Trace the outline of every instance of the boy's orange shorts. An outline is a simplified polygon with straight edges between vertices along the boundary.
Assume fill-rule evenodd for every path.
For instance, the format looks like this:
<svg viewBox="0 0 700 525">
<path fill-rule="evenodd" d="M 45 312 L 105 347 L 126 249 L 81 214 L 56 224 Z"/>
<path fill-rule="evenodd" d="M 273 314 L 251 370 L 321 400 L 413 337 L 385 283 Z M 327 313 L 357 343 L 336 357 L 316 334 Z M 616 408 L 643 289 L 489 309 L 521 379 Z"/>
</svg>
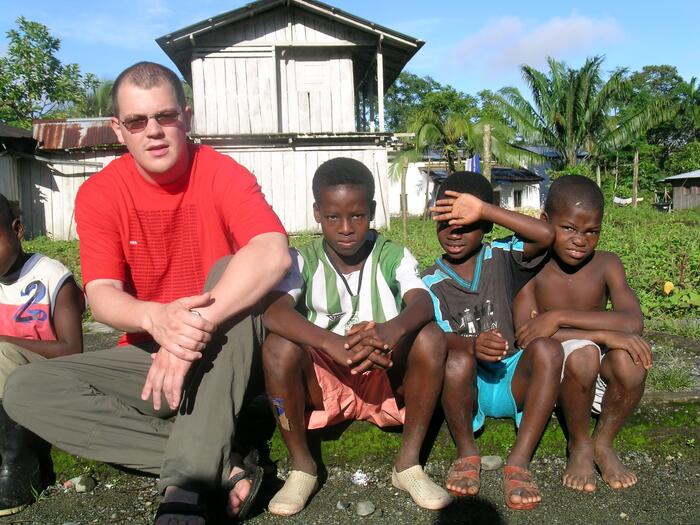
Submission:
<svg viewBox="0 0 700 525">
<path fill-rule="evenodd" d="M 305 347 L 312 358 L 316 377 L 323 395 L 324 410 L 314 410 L 306 414 L 307 428 L 312 429 L 322 428 L 349 420 L 364 420 L 369 421 L 380 427 L 396 426 L 404 424 L 405 408 L 399 408 L 386 371 L 382 370 L 371 370 L 363 374 L 356 375 L 350 374 L 350 368 L 339 365 L 323 352 L 309 347 Z"/>
</svg>

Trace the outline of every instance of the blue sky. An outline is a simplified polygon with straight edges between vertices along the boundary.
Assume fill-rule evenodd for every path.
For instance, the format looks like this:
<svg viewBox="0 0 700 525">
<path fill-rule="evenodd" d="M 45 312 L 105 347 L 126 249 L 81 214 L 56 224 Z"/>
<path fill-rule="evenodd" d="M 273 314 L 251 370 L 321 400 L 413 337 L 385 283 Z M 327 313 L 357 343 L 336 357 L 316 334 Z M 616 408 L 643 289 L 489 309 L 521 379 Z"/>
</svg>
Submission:
<svg viewBox="0 0 700 525">
<path fill-rule="evenodd" d="M 607 58 L 603 67 L 609 70 L 622 66 L 635 70 L 649 64 L 673 64 L 686 80 L 700 75 L 700 47 L 696 41 L 700 11 L 700 3 L 692 0 L 669 0 L 654 2 L 625 0 L 576 2 L 566 1 L 517 1 L 481 2 L 458 0 L 325 0 L 341 9 L 423 40 L 427 43 L 405 69 L 422 76 L 429 75 L 444 84 L 450 84 L 463 92 L 473 94 L 484 88 L 496 90 L 506 85 L 521 87 L 518 65 L 525 63 L 541 69 L 548 54 L 578 67 L 587 55 L 604 54 Z M 0 0 L 0 55 L 6 52 L 7 40 L 3 37 L 19 15 L 45 24 L 62 41 L 61 61 L 78 63 L 82 70 L 106 79 L 114 78 L 122 69 L 139 60 L 151 60 L 173 66 L 156 44 L 155 38 L 204 19 L 240 7 L 249 2 L 238 0 L 124 0 L 117 2 L 69 0 Z"/>
</svg>

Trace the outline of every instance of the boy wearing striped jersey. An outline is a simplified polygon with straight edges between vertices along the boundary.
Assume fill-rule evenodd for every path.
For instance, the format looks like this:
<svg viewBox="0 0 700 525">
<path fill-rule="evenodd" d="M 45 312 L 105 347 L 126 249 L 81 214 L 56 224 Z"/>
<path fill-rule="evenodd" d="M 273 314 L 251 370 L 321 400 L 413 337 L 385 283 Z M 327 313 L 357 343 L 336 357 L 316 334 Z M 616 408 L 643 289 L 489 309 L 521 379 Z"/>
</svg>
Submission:
<svg viewBox="0 0 700 525">
<path fill-rule="evenodd" d="M 314 213 L 324 235 L 293 254 L 293 270 L 280 286 L 264 316 L 264 322 L 271 333 L 263 345 L 263 360 L 267 392 L 283 438 L 291 456 L 292 469 L 286 483 L 269 504 L 270 512 L 281 515 L 292 515 L 302 510 L 308 499 L 318 487 L 317 466 L 311 455 L 306 438 L 306 430 L 324 427 L 349 420 L 368 420 L 380 426 L 404 425 L 403 443 L 395 459 L 392 481 L 397 488 L 407 491 L 420 507 L 439 510 L 449 504 L 450 496 L 423 472 L 418 455 L 442 385 L 446 355 L 445 337 L 433 322 L 431 299 L 418 275 L 417 262 L 407 249 L 392 242 L 369 228 L 374 212 L 374 182 L 371 172 L 359 161 L 337 157 L 321 165 L 313 177 Z"/>
<path fill-rule="evenodd" d="M 519 510 L 532 509 L 540 503 L 541 494 L 528 469 L 531 457 L 550 416 L 556 399 L 563 356 L 561 345 L 550 339 L 537 340 L 525 350 L 516 349 L 514 338 L 512 300 L 517 292 L 535 273 L 553 239 L 553 228 L 547 223 L 494 205 L 491 183 L 481 175 L 470 172 L 458 172 L 447 178 L 439 188 L 436 206 L 430 209 L 436 214 L 438 240 L 445 252 L 422 277 L 432 293 L 438 325 L 446 332 L 448 355 L 442 399 L 443 410 L 457 447 L 458 457 L 447 476 L 446 485 L 449 491 L 459 496 L 475 496 L 480 489 L 480 459 L 473 432 L 483 425 L 484 417 L 513 417 L 519 427 L 517 437 L 504 467 L 503 486 L 506 506 Z M 484 243 L 484 234 L 491 232 L 494 222 L 514 232 L 515 238 Z"/>
</svg>

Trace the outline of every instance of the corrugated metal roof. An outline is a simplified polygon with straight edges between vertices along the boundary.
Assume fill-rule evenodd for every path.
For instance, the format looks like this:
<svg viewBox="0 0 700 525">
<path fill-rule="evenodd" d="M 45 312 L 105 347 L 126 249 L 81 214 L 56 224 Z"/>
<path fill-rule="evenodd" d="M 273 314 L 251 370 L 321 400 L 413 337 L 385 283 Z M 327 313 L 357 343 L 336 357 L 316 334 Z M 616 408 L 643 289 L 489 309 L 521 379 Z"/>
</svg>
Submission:
<svg viewBox="0 0 700 525">
<path fill-rule="evenodd" d="M 38 149 L 47 150 L 81 149 L 102 146 L 110 146 L 119 144 L 117 137 L 111 127 L 111 118 L 93 118 L 91 119 L 54 119 L 34 120 L 33 125 L 33 135 L 39 144 Z"/>
<path fill-rule="evenodd" d="M 693 170 L 695 171 L 688 172 L 681 174 L 676 175 L 667 177 L 661 180 L 665 181 L 669 181 L 686 179 L 691 178 L 700 178 L 700 170 Z"/>
<path fill-rule="evenodd" d="M 0 123 L 0 137 L 15 138 L 32 138 L 32 133 L 29 131 Z"/>
</svg>

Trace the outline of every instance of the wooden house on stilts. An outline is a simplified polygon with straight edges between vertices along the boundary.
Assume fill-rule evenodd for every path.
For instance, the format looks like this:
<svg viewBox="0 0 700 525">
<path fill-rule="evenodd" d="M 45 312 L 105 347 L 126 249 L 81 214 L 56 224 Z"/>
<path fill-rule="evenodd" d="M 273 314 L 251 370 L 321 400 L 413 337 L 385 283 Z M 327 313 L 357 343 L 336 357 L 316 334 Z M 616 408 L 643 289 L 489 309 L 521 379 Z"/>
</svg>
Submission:
<svg viewBox="0 0 700 525">
<path fill-rule="evenodd" d="M 386 141 L 390 135 L 385 133 L 383 95 L 423 42 L 314 0 L 261 0 L 163 36 L 156 41 L 176 65 L 193 90 L 194 119 L 192 138 L 231 156 L 255 174 L 267 198 L 290 232 L 316 229 L 312 211 L 311 179 L 317 167 L 329 158 L 347 156 L 362 161 L 375 175 L 377 208 L 375 223 L 377 227 L 385 226 L 389 220 Z"/>
</svg>

